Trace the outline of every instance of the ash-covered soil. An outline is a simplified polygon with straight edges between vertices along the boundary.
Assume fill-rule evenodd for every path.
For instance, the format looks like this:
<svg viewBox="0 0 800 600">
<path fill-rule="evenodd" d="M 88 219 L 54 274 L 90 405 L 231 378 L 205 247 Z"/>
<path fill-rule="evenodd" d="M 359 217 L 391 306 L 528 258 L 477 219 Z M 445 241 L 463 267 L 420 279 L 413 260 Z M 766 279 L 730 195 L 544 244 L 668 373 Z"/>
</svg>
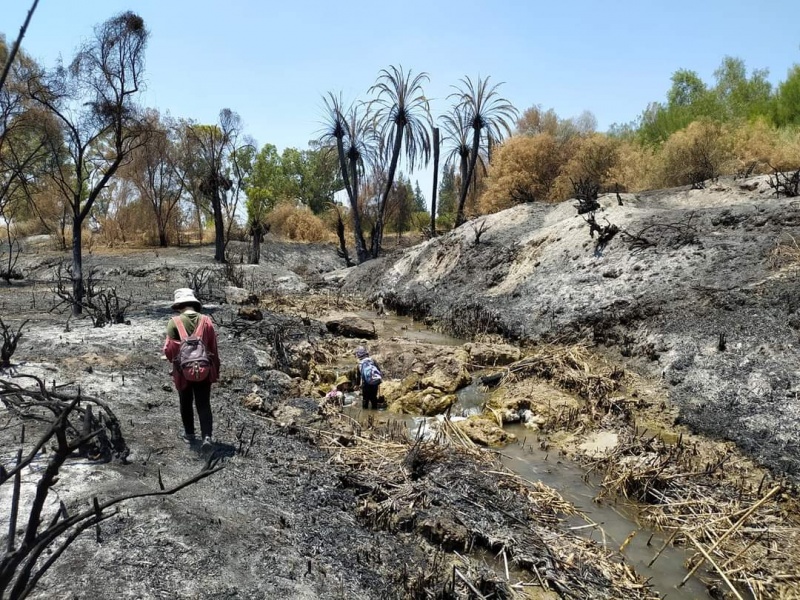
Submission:
<svg viewBox="0 0 800 600">
<path fill-rule="evenodd" d="M 224 282 L 213 280 L 207 287 L 207 309 L 218 325 L 223 373 L 212 394 L 217 457 L 225 468 L 173 496 L 127 501 L 116 516 L 102 524 L 99 543 L 90 531 L 80 537 L 43 578 L 33 598 L 466 598 L 469 592 L 460 577 L 450 592 L 454 566 L 487 595 L 508 598 L 510 582 L 475 556 L 503 554 L 515 581 L 534 582 L 533 597 L 644 598 L 652 596 L 623 560 L 565 530 L 558 519 L 571 508 L 549 490 L 491 472 L 502 468 L 485 455 L 444 449 L 426 450 L 403 439 L 397 427 L 378 414 L 366 429 L 304 393 L 309 364 L 353 360 L 333 353 L 342 346 L 318 320 L 263 309 L 259 322 L 243 319 L 238 306 L 222 303 Z M 20 263 L 26 280 L 0 289 L 0 310 L 4 321 L 16 324 L 30 318 L 10 369 L 0 377 L 28 374 L 58 385 L 61 392 L 95 396 L 113 406 L 130 452 L 125 459 L 102 463 L 83 458 L 69 459 L 44 511 L 48 521 L 63 501 L 70 511 L 89 506 L 91 497 L 106 498 L 142 490 L 158 490 L 159 476 L 168 487 L 198 472 L 208 456 L 177 439 L 181 429 L 176 397 L 160 352 L 172 291 L 212 263 L 210 248 L 98 252 L 87 256 L 87 271 L 95 266 L 99 283 L 133 302 L 125 314 L 130 323 L 94 328 L 88 320 L 48 311 L 54 303 L 51 283 L 60 253 L 26 250 Z M 341 265 L 331 247 L 277 244 L 265 253 L 265 266 L 243 266 L 246 286 L 270 294 L 270 305 L 280 304 L 280 295 L 305 289 L 301 275 L 312 276 Z M 21 418 L 7 407 L 0 407 L 1 463 L 10 466 L 18 444 Z M 25 472 L 23 512 L 48 457 L 47 452 Z M 6 532 L 10 485 L 0 486 L 0 528 Z M 27 420 L 27 440 L 35 439 L 46 424 Z M 257 414 L 242 405 L 255 395 L 260 399 Z"/>
<path fill-rule="evenodd" d="M 461 337 L 492 331 L 518 341 L 571 341 L 587 339 L 639 372 L 664 378 L 671 399 L 680 409 L 679 420 L 705 434 L 735 441 L 743 450 L 777 472 L 800 477 L 800 447 L 796 439 L 800 424 L 798 327 L 800 248 L 795 241 L 800 233 L 800 201 L 775 197 L 764 176 L 741 181 L 723 180 L 702 190 L 677 189 L 622 196 L 622 206 L 614 195 L 600 197 L 599 225 L 613 224 L 623 230 L 601 249 L 571 201 L 557 205 L 527 204 L 484 217 L 402 253 L 362 265 L 347 274 L 343 290 L 362 293 L 400 311 L 434 321 L 445 330 Z"/>
</svg>

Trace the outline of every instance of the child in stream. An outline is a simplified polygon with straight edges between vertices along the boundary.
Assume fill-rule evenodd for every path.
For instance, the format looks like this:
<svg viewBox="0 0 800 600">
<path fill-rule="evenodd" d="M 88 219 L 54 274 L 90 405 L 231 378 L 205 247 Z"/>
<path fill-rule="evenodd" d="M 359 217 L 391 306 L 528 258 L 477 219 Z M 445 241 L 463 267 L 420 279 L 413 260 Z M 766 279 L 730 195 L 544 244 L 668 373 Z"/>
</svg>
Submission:
<svg viewBox="0 0 800 600">
<path fill-rule="evenodd" d="M 355 355 L 359 362 L 358 368 L 356 370 L 356 386 L 360 385 L 362 393 L 362 408 L 366 409 L 371 407 L 377 409 L 379 405 L 379 388 L 382 381 L 382 373 L 376 362 L 370 356 L 367 350 L 364 346 L 359 346 L 355 351 Z"/>
<path fill-rule="evenodd" d="M 181 418 L 183 425 L 183 432 L 179 437 L 187 443 L 192 443 L 195 439 L 194 407 L 196 406 L 200 424 L 203 449 L 211 448 L 213 422 L 210 402 L 211 384 L 218 380 L 220 362 L 217 346 L 217 336 L 210 318 L 199 313 L 202 306 L 190 288 L 175 289 L 172 309 L 180 314 L 171 318 L 167 325 L 163 353 L 172 365 L 171 375 L 179 396 Z M 196 344 L 192 352 L 193 364 L 187 364 L 187 339 L 194 345 L 195 333 L 202 344 Z M 202 346 L 202 352 L 198 354 L 197 346 Z"/>
</svg>

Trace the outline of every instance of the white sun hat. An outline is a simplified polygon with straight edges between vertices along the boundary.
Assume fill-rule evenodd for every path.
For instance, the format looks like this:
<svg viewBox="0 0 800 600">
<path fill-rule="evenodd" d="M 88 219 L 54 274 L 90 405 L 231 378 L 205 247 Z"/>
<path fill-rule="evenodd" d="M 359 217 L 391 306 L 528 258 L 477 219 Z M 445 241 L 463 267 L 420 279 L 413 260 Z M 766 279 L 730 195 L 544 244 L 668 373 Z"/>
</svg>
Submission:
<svg viewBox="0 0 800 600">
<path fill-rule="evenodd" d="M 184 306 L 189 304 L 193 304 L 197 310 L 201 310 L 202 306 L 201 302 L 196 298 L 193 290 L 189 288 L 181 288 L 174 291 L 174 301 L 171 307 L 174 310 L 178 310 Z"/>
</svg>

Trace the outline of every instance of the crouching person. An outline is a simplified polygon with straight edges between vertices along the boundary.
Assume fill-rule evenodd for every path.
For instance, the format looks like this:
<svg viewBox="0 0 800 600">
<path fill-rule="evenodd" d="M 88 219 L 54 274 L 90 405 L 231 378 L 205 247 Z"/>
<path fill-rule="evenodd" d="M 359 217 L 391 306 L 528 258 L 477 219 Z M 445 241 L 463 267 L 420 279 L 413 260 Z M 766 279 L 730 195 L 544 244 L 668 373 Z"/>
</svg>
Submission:
<svg viewBox="0 0 800 600">
<path fill-rule="evenodd" d="M 202 306 L 190 288 L 175 289 L 172 309 L 179 313 L 167 322 L 166 337 L 163 349 L 165 356 L 172 364 L 171 376 L 179 395 L 180 411 L 184 431 L 179 437 L 188 443 L 195 442 L 194 406 L 196 406 L 199 420 L 203 450 L 212 447 L 213 421 L 210 402 L 211 384 L 218 381 L 220 362 L 217 346 L 217 337 L 211 318 L 200 313 Z"/>
<path fill-rule="evenodd" d="M 382 381 L 382 374 L 377 364 L 370 356 L 366 348 L 360 345 L 355 351 L 355 355 L 359 362 L 358 368 L 356 371 L 356 386 L 361 385 L 362 397 L 362 407 L 366 409 L 371 407 L 377 410 L 379 403 L 379 388 Z"/>
</svg>

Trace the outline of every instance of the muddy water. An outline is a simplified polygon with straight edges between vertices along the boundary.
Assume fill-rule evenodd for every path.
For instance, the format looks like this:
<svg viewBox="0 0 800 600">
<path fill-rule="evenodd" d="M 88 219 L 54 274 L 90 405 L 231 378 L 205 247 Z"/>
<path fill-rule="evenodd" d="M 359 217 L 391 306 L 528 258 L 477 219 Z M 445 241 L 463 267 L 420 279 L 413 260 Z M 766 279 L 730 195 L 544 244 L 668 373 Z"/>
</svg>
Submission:
<svg viewBox="0 0 800 600">
<path fill-rule="evenodd" d="M 676 588 L 687 572 L 684 563 L 689 555 L 680 549 L 671 547 L 666 549 L 651 568 L 648 564 L 663 545 L 666 537 L 637 522 L 641 507 L 619 500 L 615 503 L 594 502 L 600 488 L 590 480 L 585 480 L 585 472 L 575 463 L 559 460 L 539 449 L 533 436 L 522 426 L 507 426 L 506 430 L 516 434 L 520 441 L 504 448 L 499 452 L 505 466 L 523 478 L 533 481 L 538 480 L 555 489 L 566 499 L 573 503 L 596 527 L 585 528 L 586 521 L 578 516 L 568 520 L 566 524 L 577 533 L 603 544 L 611 551 L 617 551 L 625 542 L 629 535 L 633 535 L 622 553 L 642 576 L 651 578 L 650 582 L 655 590 L 669 598 L 711 598 L 703 584 L 694 577 L 682 588 Z"/>
<path fill-rule="evenodd" d="M 585 515 L 585 519 L 575 516 L 565 523 L 573 532 L 603 544 L 610 551 L 617 551 L 625 544 L 622 553 L 641 575 L 649 579 L 653 589 L 670 598 L 682 599 L 711 598 L 702 582 L 694 577 L 681 588 L 676 587 L 688 572 L 684 564 L 689 555 L 681 549 L 668 547 L 650 568 L 648 564 L 665 542 L 665 536 L 641 524 L 638 519 L 642 507 L 620 499 L 613 503 L 594 501 L 600 491 L 599 482 L 592 478 L 576 463 L 566 460 L 560 460 L 554 455 L 539 449 L 536 435 L 521 425 L 505 425 L 505 430 L 517 436 L 518 441 L 503 448 L 498 453 L 504 465 L 522 478 L 532 481 L 539 481 L 555 489 Z M 465 415 L 474 414 L 486 398 L 474 382 L 459 392 L 459 400 L 455 408 L 457 413 Z M 587 520 L 598 525 L 586 528 Z"/>
<path fill-rule="evenodd" d="M 669 599 L 686 599 L 711 598 L 704 584 L 697 578 L 691 578 L 683 588 L 676 587 L 688 571 L 684 566 L 688 554 L 681 549 L 670 547 L 665 550 L 651 568 L 647 565 L 664 543 L 665 536 L 641 524 L 637 519 L 642 507 L 619 500 L 614 503 L 594 501 L 600 491 L 598 482 L 586 477 L 586 472 L 573 462 L 560 460 L 539 449 L 534 434 L 522 426 L 506 426 L 506 430 L 517 435 L 518 441 L 497 452 L 505 466 L 524 479 L 541 482 L 555 489 L 585 515 L 585 519 L 575 516 L 565 523 L 573 532 L 601 543 L 611 551 L 617 551 L 625 544 L 622 552 L 626 559 L 639 573 L 648 578 L 654 590 Z M 379 316 L 366 311 L 358 315 L 376 322 L 380 338 L 396 338 L 454 347 L 462 345 L 462 341 L 431 330 L 407 318 L 392 316 Z M 476 382 L 458 392 L 459 401 L 453 408 L 451 415 L 466 416 L 479 413 L 485 397 Z M 397 418 L 406 418 L 413 435 L 426 420 L 398 414 Z M 350 410 L 363 416 L 363 411 L 354 408 Z M 597 524 L 586 527 L 587 522 Z"/>
</svg>

